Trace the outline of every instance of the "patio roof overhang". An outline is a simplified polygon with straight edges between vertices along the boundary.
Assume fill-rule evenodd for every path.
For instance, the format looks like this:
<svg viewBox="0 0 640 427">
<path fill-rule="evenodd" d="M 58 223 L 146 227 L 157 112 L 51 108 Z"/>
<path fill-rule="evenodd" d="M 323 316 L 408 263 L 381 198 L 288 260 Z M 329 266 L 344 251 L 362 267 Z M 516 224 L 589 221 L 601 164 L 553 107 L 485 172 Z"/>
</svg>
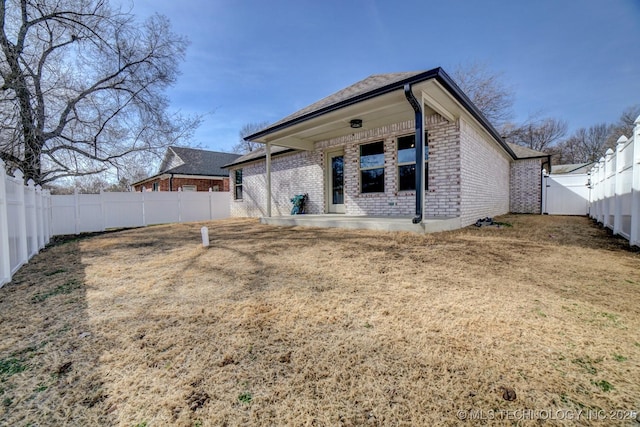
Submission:
<svg viewBox="0 0 640 427">
<path fill-rule="evenodd" d="M 414 96 L 422 103 L 423 115 L 428 116 L 437 113 L 449 121 L 454 121 L 463 116 L 470 118 L 469 122 L 482 132 L 486 133 L 514 159 L 518 158 L 493 127 L 446 73 L 440 67 L 392 83 L 366 92 L 281 121 L 245 138 L 245 139 L 270 145 L 303 150 L 313 150 L 317 142 L 351 134 L 362 130 L 373 129 L 413 119 L 414 113 L 403 92 L 404 84 L 411 84 Z M 349 122 L 353 119 L 362 119 L 362 128 L 352 129 Z"/>
<path fill-rule="evenodd" d="M 313 150 L 316 142 L 334 138 L 365 130 L 379 128 L 384 126 L 414 119 L 414 112 L 404 95 L 403 88 L 388 93 L 331 111 L 321 115 L 296 122 L 290 125 L 259 136 L 251 139 L 252 141 L 289 148 L 305 150 Z M 454 101 L 446 92 L 438 82 L 432 80 L 413 86 L 413 91 L 417 99 L 423 101 L 424 115 L 430 115 L 436 113 L 451 121 L 455 121 L 459 116 L 460 112 Z M 362 127 L 357 129 L 350 128 L 350 122 L 353 118 L 362 120 Z"/>
</svg>

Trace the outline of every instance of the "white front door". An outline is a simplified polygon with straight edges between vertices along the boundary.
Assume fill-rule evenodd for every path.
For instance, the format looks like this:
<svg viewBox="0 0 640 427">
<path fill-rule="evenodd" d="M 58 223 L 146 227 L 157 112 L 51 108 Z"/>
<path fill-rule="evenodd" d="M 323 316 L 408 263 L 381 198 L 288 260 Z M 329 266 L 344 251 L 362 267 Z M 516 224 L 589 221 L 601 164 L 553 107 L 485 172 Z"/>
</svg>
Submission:
<svg viewBox="0 0 640 427">
<path fill-rule="evenodd" d="M 345 213 L 344 200 L 344 150 L 332 151 L 327 153 L 326 179 L 327 179 L 327 197 L 328 213 Z"/>
</svg>

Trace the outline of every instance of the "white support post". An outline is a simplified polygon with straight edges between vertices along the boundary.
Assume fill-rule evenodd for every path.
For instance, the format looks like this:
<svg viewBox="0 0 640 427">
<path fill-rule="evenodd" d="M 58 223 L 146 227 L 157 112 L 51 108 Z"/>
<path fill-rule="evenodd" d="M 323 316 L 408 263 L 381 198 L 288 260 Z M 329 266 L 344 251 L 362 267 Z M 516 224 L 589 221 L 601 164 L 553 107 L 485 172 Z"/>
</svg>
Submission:
<svg viewBox="0 0 640 427">
<path fill-rule="evenodd" d="M 266 146 L 266 181 L 267 191 L 266 212 L 266 216 L 270 218 L 272 214 L 271 209 L 272 209 L 271 202 L 272 193 L 271 184 L 271 143 L 267 141 Z"/>
<path fill-rule="evenodd" d="M 0 288 L 11 280 L 11 271 L 9 245 L 8 222 L 7 208 L 6 183 L 7 179 L 5 169 L 5 164 L 0 158 Z"/>
<path fill-rule="evenodd" d="M 623 190 L 622 173 L 624 166 L 622 149 L 624 149 L 624 145 L 627 141 L 626 137 L 622 136 L 618 139 L 614 156 L 615 161 L 614 192 L 613 215 L 614 216 L 613 227 L 613 232 L 615 235 L 619 235 L 622 228 L 622 206 L 623 196 L 622 192 Z"/>
<path fill-rule="evenodd" d="M 632 155 L 633 166 L 632 167 L 632 213 L 630 239 L 630 245 L 635 246 L 640 246 L 640 117 L 639 115 L 635 122 L 635 127 L 633 132 Z"/>
</svg>

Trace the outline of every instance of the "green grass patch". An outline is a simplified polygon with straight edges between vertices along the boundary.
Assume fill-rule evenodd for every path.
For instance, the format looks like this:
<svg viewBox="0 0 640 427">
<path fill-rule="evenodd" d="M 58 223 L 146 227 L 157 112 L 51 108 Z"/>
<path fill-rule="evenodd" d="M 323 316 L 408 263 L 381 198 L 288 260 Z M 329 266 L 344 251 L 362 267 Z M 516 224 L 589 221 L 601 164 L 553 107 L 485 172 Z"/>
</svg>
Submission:
<svg viewBox="0 0 640 427">
<path fill-rule="evenodd" d="M 7 378 L 15 374 L 25 371 L 27 367 L 21 360 L 14 357 L 11 358 L 0 360 L 0 376 Z"/>
<path fill-rule="evenodd" d="M 50 272 L 44 273 L 44 276 L 48 276 L 46 277 L 52 276 L 57 274 L 66 272 L 68 270 L 60 268 L 55 270 L 54 270 Z"/>
<path fill-rule="evenodd" d="M 596 359 L 592 359 L 588 356 L 574 359 L 571 362 L 577 365 L 584 369 L 588 373 L 594 375 L 598 372 L 594 365 L 600 363 L 604 359 L 600 358 Z"/>
<path fill-rule="evenodd" d="M 598 381 L 591 381 L 591 383 L 599 388 L 604 392 L 608 392 L 614 389 L 614 387 L 612 384 L 605 380 L 602 380 Z"/>
<path fill-rule="evenodd" d="M 61 285 L 59 285 L 51 291 L 44 293 L 38 293 L 34 295 L 31 299 L 31 303 L 38 303 L 43 302 L 49 298 L 57 295 L 64 294 L 68 294 L 72 292 L 77 289 L 81 288 L 82 284 L 78 281 L 73 279 Z"/>
<path fill-rule="evenodd" d="M 252 394 L 249 392 L 243 392 L 245 393 L 241 393 L 238 397 L 238 401 L 245 404 L 250 404 L 252 400 Z"/>
<path fill-rule="evenodd" d="M 623 362 L 627 360 L 628 360 L 628 358 L 624 356 L 617 354 L 614 353 L 613 356 L 614 360 L 618 361 L 619 362 Z"/>
</svg>

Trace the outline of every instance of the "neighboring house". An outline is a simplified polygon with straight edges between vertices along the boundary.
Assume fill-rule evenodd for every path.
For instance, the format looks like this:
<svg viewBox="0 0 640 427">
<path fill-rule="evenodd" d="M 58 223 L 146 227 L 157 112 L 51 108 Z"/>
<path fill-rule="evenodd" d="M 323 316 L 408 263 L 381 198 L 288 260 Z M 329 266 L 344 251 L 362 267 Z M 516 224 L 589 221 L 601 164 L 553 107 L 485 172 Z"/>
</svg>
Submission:
<svg viewBox="0 0 640 427">
<path fill-rule="evenodd" d="M 147 191 L 210 191 L 229 191 L 229 170 L 222 168 L 225 164 L 235 161 L 241 155 L 230 153 L 218 152 L 182 147 L 168 147 L 157 174 L 133 184 L 134 191 L 142 191 L 143 187 Z"/>
<path fill-rule="evenodd" d="M 265 144 L 264 148 L 247 154 L 226 165 L 230 171 L 234 195 L 231 205 L 231 216 L 267 217 L 288 215 L 292 206 L 290 200 L 296 194 L 308 194 L 306 214 L 324 214 L 341 213 L 352 216 L 397 217 L 419 224 L 435 219 L 451 219 L 449 229 L 471 224 L 480 218 L 513 212 L 541 214 L 541 182 L 543 166 L 551 161 L 547 154 L 506 143 L 488 121 L 440 67 L 429 71 L 373 75 L 293 114 L 246 138 Z M 420 154 L 420 141 L 424 135 L 424 154 Z"/>
</svg>

